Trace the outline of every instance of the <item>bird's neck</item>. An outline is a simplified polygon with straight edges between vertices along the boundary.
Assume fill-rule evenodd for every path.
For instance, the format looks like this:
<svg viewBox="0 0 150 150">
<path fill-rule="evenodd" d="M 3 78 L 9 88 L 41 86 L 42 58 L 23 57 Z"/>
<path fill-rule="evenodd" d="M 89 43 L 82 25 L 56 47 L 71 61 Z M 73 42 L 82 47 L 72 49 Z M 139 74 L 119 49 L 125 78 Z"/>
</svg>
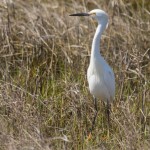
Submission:
<svg viewBox="0 0 150 150">
<path fill-rule="evenodd" d="M 92 44 L 91 58 L 94 57 L 102 56 L 100 54 L 100 42 L 101 36 L 106 27 L 107 23 L 99 23 L 94 36 Z"/>
</svg>

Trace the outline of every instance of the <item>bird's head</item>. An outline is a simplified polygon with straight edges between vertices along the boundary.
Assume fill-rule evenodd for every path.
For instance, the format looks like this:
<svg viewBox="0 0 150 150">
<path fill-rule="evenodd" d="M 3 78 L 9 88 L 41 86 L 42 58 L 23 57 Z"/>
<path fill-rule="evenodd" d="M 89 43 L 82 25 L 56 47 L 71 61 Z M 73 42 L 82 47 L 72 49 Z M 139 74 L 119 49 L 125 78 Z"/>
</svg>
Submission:
<svg viewBox="0 0 150 150">
<path fill-rule="evenodd" d="M 108 20 L 108 16 L 106 12 L 100 9 L 95 9 L 93 10 L 89 11 L 91 12 L 85 13 L 79 13 L 69 15 L 71 16 L 91 16 L 97 20 L 99 24 L 100 23 L 105 22 L 107 25 Z"/>
</svg>

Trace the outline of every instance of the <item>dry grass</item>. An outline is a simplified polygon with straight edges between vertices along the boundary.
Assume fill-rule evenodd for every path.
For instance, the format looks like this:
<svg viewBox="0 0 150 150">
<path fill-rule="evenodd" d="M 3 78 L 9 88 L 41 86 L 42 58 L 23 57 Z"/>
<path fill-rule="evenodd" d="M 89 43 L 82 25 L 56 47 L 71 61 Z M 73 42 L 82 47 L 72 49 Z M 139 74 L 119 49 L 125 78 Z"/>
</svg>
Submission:
<svg viewBox="0 0 150 150">
<path fill-rule="evenodd" d="M 92 149 L 139 150 L 146 150 L 150 149 L 150 24 L 149 20 L 150 16 L 150 2 L 145 0 L 130 0 L 132 1 L 122 0 L 104 1 L 98 0 L 89 1 L 79 0 L 73 1 L 65 0 L 59 1 L 45 0 L 41 1 L 27 0 L 4 0 L 0 2 L 0 150 L 30 150 L 73 149 Z M 91 126 L 91 122 L 94 112 L 92 97 L 89 93 L 86 76 L 86 72 L 89 62 L 91 43 L 96 27 L 96 23 L 91 19 L 86 18 L 68 17 L 71 13 L 91 10 L 94 8 L 101 8 L 108 12 L 110 19 L 109 26 L 102 38 L 101 53 L 113 68 L 116 76 L 116 97 L 112 107 L 110 137 L 106 139 L 107 130 L 104 107 L 101 101 L 99 101 L 99 112 L 96 124 L 91 140 L 86 141 L 86 136 Z"/>
</svg>

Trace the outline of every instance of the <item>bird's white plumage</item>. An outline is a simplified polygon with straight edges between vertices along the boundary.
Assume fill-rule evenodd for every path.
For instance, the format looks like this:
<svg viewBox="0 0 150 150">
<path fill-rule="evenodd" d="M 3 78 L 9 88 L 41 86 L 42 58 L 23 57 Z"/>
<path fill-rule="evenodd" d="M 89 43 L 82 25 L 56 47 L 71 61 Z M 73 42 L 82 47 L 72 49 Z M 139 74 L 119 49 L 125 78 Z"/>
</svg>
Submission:
<svg viewBox="0 0 150 150">
<path fill-rule="evenodd" d="M 91 54 L 90 63 L 87 73 L 87 77 L 89 85 L 90 93 L 94 96 L 95 114 L 92 123 L 92 125 L 91 132 L 94 128 L 95 122 L 97 115 L 98 110 L 97 105 L 97 98 L 99 98 L 107 103 L 107 109 L 108 129 L 108 135 L 109 135 L 110 115 L 110 103 L 113 99 L 115 94 L 115 79 L 113 71 L 101 55 L 100 52 L 100 42 L 101 36 L 104 30 L 107 28 L 108 24 L 108 17 L 107 13 L 102 10 L 98 9 L 94 9 L 88 13 L 82 13 L 72 14 L 69 16 L 92 16 L 96 19 L 98 23 L 98 27 L 97 28 L 93 39 L 92 46 Z"/>
<path fill-rule="evenodd" d="M 92 49 L 91 53 L 90 64 L 87 73 L 87 78 L 88 80 L 90 93 L 96 98 L 99 98 L 103 100 L 103 101 L 107 101 L 111 102 L 113 100 L 115 93 L 115 79 L 113 71 L 104 59 L 100 54 L 100 42 L 101 36 L 103 32 L 108 24 L 108 16 L 103 10 L 95 9 L 88 13 L 96 16 L 94 16 L 98 22 L 98 26 L 95 33 L 92 44 Z"/>
<path fill-rule="evenodd" d="M 108 101 L 106 100 L 112 101 L 114 97 L 115 91 L 115 81 L 114 74 L 112 70 L 108 65 L 105 60 L 104 61 L 103 57 L 102 57 L 98 59 L 98 62 L 96 58 L 90 63 L 87 73 L 88 82 L 89 84 L 89 88 L 90 92 L 94 97 L 102 99 L 104 101 Z"/>
</svg>

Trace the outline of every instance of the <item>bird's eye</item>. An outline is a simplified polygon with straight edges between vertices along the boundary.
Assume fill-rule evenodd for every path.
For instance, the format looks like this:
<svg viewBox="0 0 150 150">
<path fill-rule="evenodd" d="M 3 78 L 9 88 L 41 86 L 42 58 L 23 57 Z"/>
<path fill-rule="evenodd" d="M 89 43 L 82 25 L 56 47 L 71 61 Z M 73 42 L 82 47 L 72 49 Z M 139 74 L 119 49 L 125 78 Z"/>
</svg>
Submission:
<svg viewBox="0 0 150 150">
<path fill-rule="evenodd" d="M 97 14 L 95 13 L 90 13 L 90 16 L 95 16 Z"/>
</svg>

